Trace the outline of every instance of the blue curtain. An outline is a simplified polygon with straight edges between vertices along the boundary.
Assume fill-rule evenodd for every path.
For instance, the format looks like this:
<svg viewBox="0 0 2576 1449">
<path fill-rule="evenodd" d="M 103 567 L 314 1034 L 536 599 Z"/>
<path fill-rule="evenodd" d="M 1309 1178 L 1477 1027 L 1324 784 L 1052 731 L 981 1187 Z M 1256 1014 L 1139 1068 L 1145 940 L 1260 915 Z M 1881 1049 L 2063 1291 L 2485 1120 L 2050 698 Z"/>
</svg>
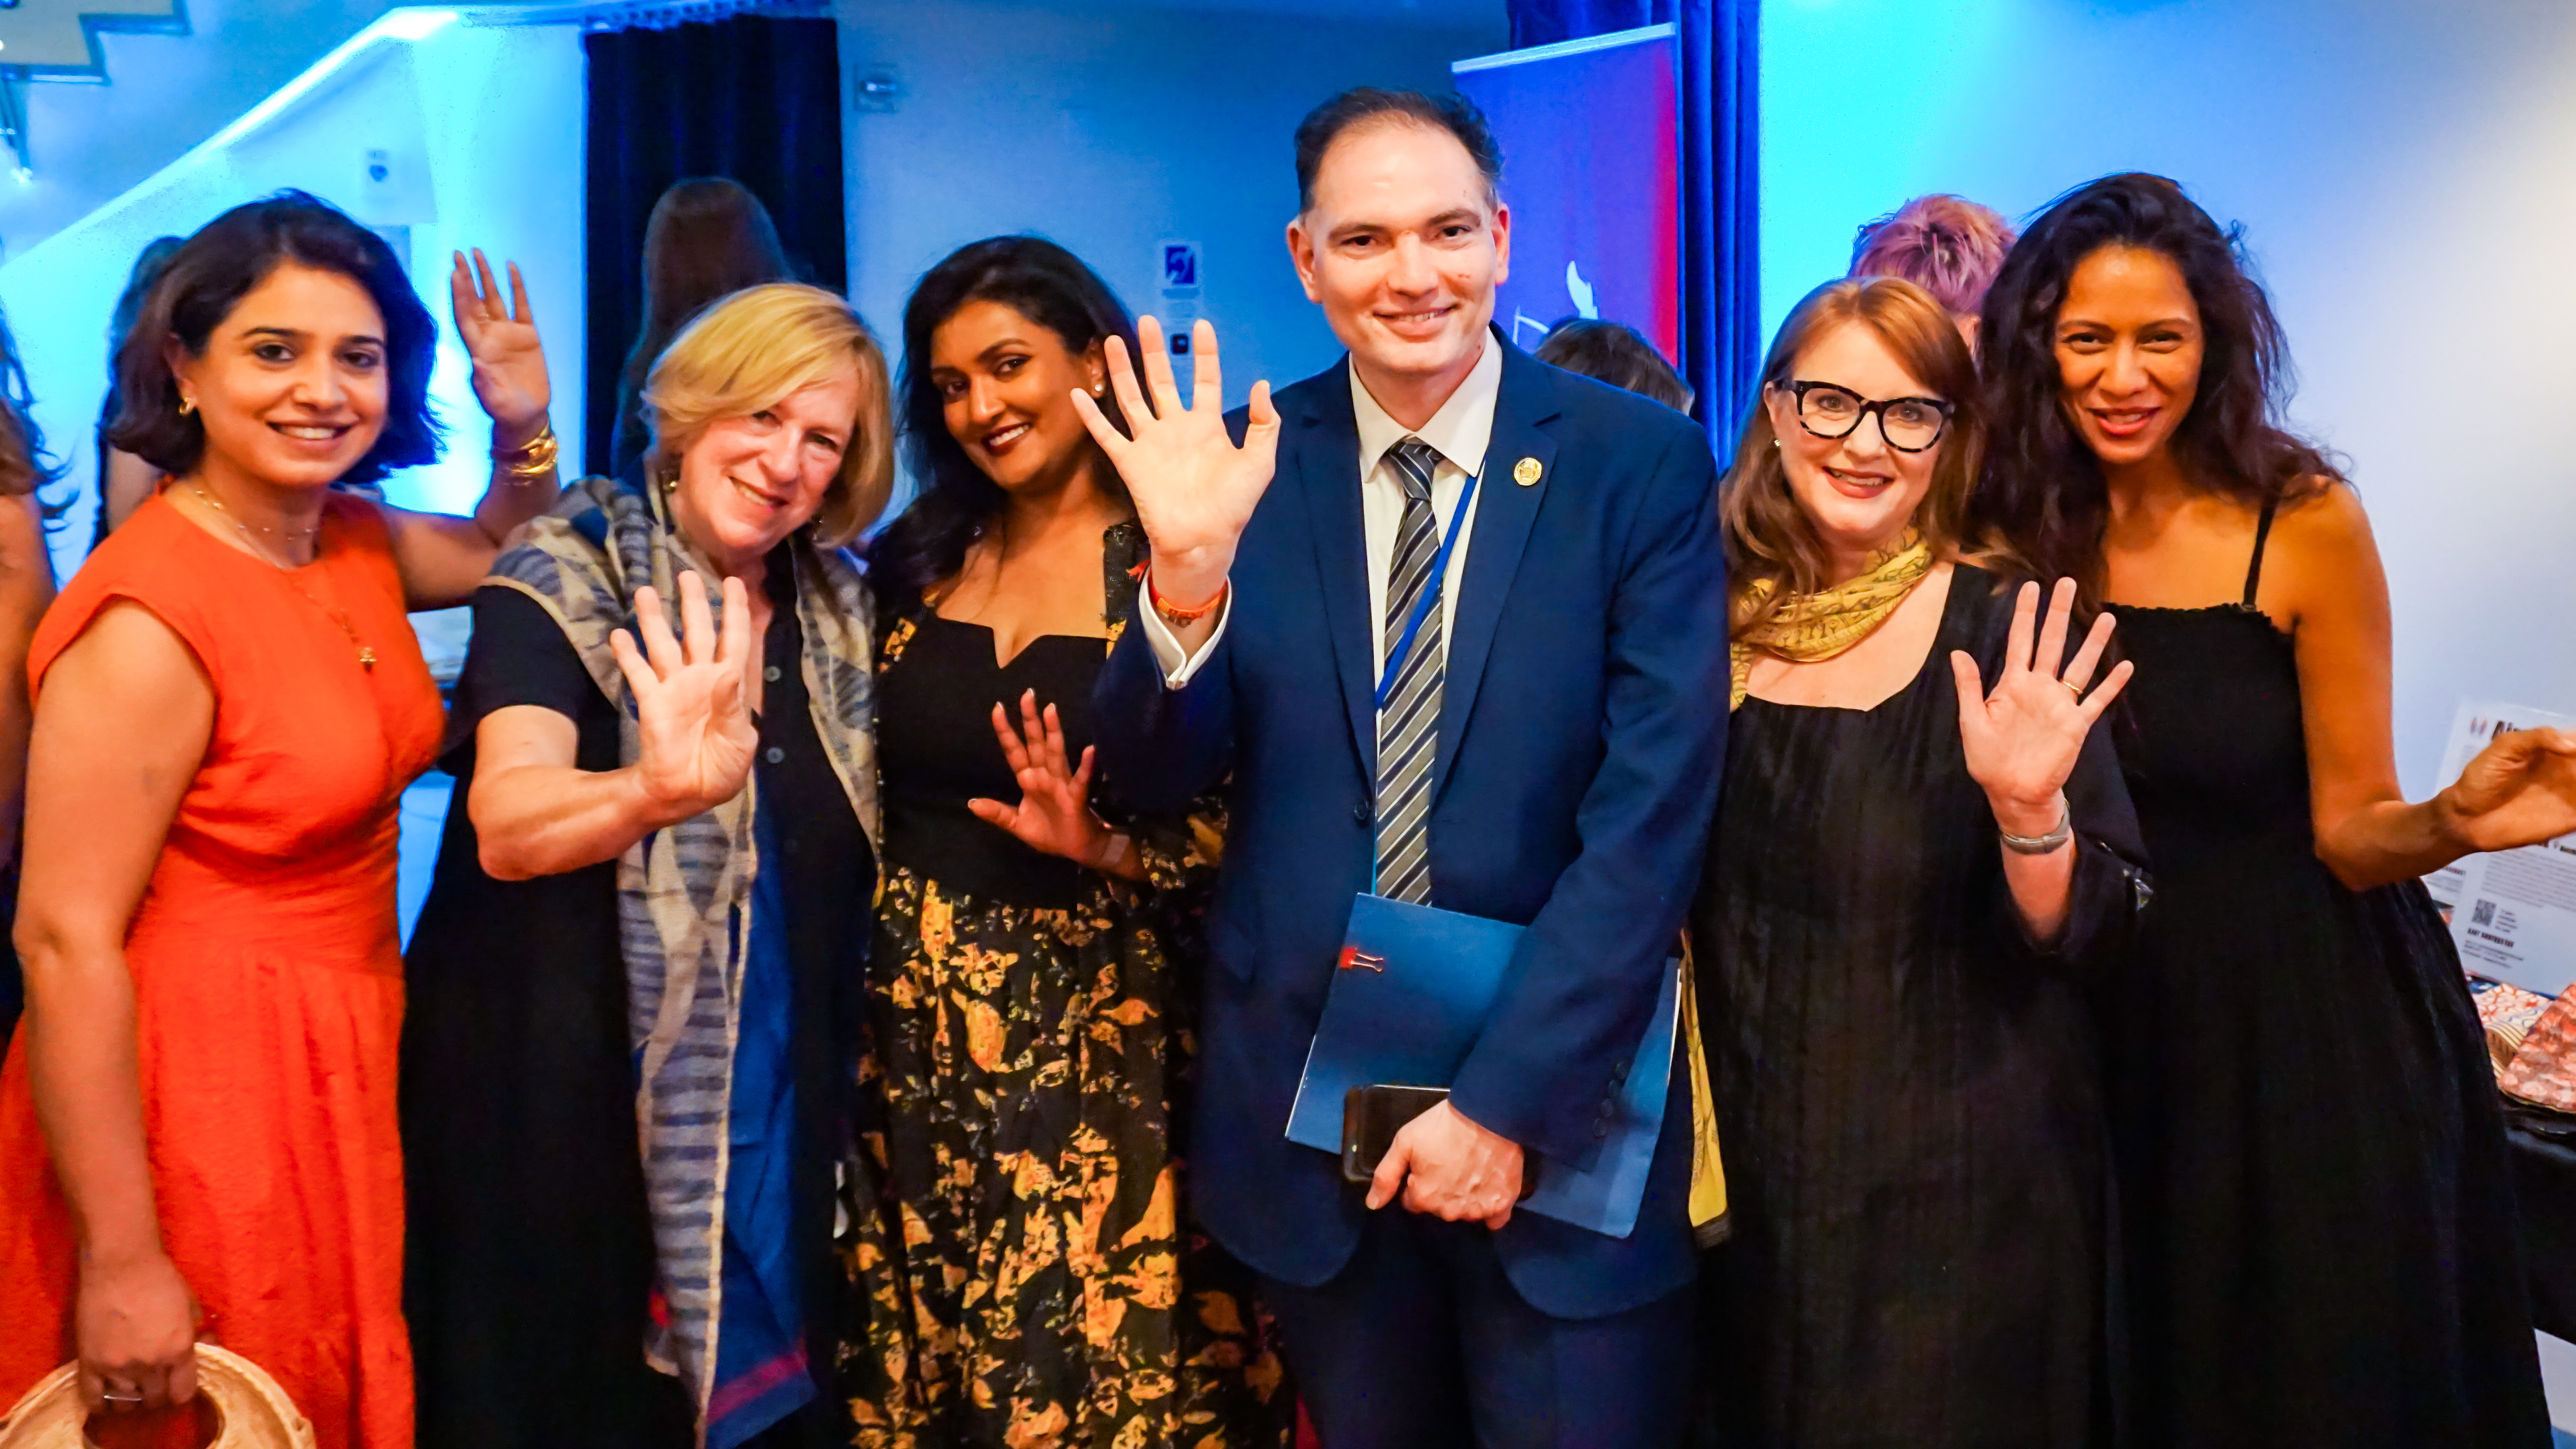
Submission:
<svg viewBox="0 0 2576 1449">
<path fill-rule="evenodd" d="M 1730 450 L 1756 384 L 1760 358 L 1758 267 L 1758 0 L 1507 0 L 1515 50 L 1665 22 L 1677 23 L 1680 63 L 1680 320 L 1683 375 L 1698 395 L 1697 410 L 1723 460 Z"/>
<path fill-rule="evenodd" d="M 620 375 L 639 330 L 643 305 L 642 239 L 651 208 L 671 182 L 690 176 L 729 176 L 758 196 L 772 217 L 788 260 L 800 277 L 837 292 L 847 288 L 838 26 L 834 19 L 737 15 L 712 23 L 593 31 L 582 38 L 588 66 L 586 224 L 588 337 L 582 462 L 592 472 L 610 474 Z"/>
</svg>

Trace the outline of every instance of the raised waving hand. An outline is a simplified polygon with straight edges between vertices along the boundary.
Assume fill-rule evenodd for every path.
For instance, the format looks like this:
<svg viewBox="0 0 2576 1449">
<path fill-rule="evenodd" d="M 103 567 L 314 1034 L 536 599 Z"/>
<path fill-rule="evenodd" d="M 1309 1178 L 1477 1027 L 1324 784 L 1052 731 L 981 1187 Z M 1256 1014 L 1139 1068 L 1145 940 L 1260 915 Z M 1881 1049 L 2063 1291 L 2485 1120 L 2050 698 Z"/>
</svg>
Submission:
<svg viewBox="0 0 2576 1449">
<path fill-rule="evenodd" d="M 1015 731 L 1004 704 L 997 702 L 992 710 L 993 729 L 1024 796 L 1016 807 L 987 797 L 969 800 L 969 808 L 978 818 L 1008 832 L 1031 848 L 1093 867 L 1101 859 L 1113 833 L 1089 808 L 1088 798 L 1095 752 L 1086 746 L 1078 767 L 1071 765 L 1058 711 L 1051 703 L 1040 709 L 1034 689 L 1024 692 L 1020 702 L 1022 729 Z"/>
<path fill-rule="evenodd" d="M 1951 657 L 1959 698 L 1960 727 L 1968 772 L 1986 792 L 2001 827 L 2017 835 L 2042 836 L 2053 832 L 2065 815 L 2061 794 L 2091 727 L 2127 684 L 2134 666 L 2122 660 L 2088 696 L 2087 692 L 2114 630 L 2113 618 L 2100 614 L 2070 662 L 2065 658 L 2076 587 L 2072 580 L 2058 581 L 2045 620 L 2034 629 L 2040 585 L 2026 582 L 2019 590 L 2001 671 L 1990 694 L 1973 657 L 1956 650 Z"/>
<path fill-rule="evenodd" d="M 747 593 L 739 579 L 726 579 L 722 584 L 723 619 L 720 633 L 711 615 L 704 582 L 694 570 L 677 576 L 683 637 L 674 639 L 657 592 L 649 586 L 637 590 L 635 605 L 642 647 L 622 628 L 611 633 L 611 648 L 637 700 L 639 747 L 635 778 L 661 815 L 673 821 L 689 818 L 739 795 L 749 776 L 758 739 L 745 696 L 752 643 Z"/>
<path fill-rule="evenodd" d="M 544 422 L 550 402 L 550 380 L 524 281 L 515 263 L 506 263 L 509 285 L 507 297 L 483 252 L 455 253 L 451 273 L 451 297 L 456 327 L 472 361 L 471 382 L 478 400 L 496 425 L 496 443 L 507 449 L 526 443 Z"/>
<path fill-rule="evenodd" d="M 1255 383 L 1249 399 L 1249 424 L 1242 446 L 1235 446 L 1224 425 L 1219 350 L 1212 326 L 1202 318 L 1191 333 L 1196 366 L 1192 401 L 1184 407 L 1157 321 L 1149 316 L 1138 319 L 1144 377 L 1142 387 L 1120 338 L 1107 339 L 1106 366 L 1128 428 L 1123 434 L 1085 391 L 1071 394 L 1077 410 L 1124 480 L 1151 548 L 1156 590 L 1166 602 L 1188 607 L 1214 596 L 1223 585 L 1239 539 L 1274 472 L 1280 424 L 1265 381 Z"/>
</svg>

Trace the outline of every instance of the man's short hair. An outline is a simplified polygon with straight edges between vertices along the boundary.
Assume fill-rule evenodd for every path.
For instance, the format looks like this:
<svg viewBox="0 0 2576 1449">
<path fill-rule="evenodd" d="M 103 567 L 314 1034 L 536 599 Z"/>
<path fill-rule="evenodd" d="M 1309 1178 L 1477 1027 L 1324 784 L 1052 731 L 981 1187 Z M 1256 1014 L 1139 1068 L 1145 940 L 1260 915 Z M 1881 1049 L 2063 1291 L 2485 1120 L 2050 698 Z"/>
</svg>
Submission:
<svg viewBox="0 0 2576 1449">
<path fill-rule="evenodd" d="M 1483 114 L 1470 100 L 1453 92 L 1434 96 L 1418 90 L 1359 87 L 1341 92 L 1313 109 L 1301 122 L 1294 137 L 1300 213 L 1312 208 L 1315 178 L 1332 143 L 1356 126 L 1390 121 L 1445 131 L 1461 144 L 1484 177 L 1489 205 L 1497 200 L 1503 157 Z"/>
<path fill-rule="evenodd" d="M 1651 342 L 1631 326 L 1611 321 L 1574 318 L 1559 322 L 1533 354 L 1540 361 L 1641 395 L 1688 414 L 1695 395 Z"/>
</svg>

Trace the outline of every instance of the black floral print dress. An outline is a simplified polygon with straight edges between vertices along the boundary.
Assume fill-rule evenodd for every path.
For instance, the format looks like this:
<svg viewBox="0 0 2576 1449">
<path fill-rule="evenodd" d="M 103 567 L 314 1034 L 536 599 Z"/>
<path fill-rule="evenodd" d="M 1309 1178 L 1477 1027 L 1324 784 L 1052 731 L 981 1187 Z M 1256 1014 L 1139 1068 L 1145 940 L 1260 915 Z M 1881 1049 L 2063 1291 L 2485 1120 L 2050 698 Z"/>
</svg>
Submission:
<svg viewBox="0 0 2576 1449">
<path fill-rule="evenodd" d="M 1019 798 L 989 722 L 992 705 L 1031 688 L 1058 709 L 1074 757 L 1090 739 L 1090 687 L 1108 652 L 1101 637 L 1043 636 L 1001 665 L 988 629 L 939 617 L 925 598 L 886 628 L 877 666 L 885 863 L 868 992 L 873 1048 L 861 1071 L 881 1085 L 883 1121 L 863 1124 L 847 1256 L 859 1291 L 842 1364 L 860 1447 L 894 1449 L 1284 1445 L 1293 1423 L 1293 1398 L 1251 1294 L 1253 1275 L 1189 1225 L 1179 1176 L 1201 911 L 1224 828 L 1213 800 L 1184 822 L 1121 820 L 1112 800 L 1098 808 L 1133 834 L 1150 880 L 1135 887 L 1036 852 L 967 811 L 968 798 Z M 1123 523 L 1103 539 L 1111 638 L 1133 606 L 1142 534 Z"/>
</svg>

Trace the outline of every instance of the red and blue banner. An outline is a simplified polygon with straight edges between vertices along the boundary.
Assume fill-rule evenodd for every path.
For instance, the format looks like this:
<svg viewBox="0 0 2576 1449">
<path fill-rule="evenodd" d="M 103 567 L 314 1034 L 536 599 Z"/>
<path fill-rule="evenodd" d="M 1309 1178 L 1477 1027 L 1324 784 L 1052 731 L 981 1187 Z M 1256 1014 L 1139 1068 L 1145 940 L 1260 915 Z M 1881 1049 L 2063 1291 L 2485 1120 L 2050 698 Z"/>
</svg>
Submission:
<svg viewBox="0 0 2576 1449">
<path fill-rule="evenodd" d="M 1679 358 L 1677 49 L 1675 26 L 1663 24 L 1453 62 L 1454 85 L 1485 113 L 1504 154 L 1503 196 L 1512 216 L 1510 276 L 1498 292 L 1496 321 L 1523 348 L 1534 347 L 1555 323 L 1573 317 L 1602 318 L 1636 327 L 1670 359 Z"/>
</svg>

